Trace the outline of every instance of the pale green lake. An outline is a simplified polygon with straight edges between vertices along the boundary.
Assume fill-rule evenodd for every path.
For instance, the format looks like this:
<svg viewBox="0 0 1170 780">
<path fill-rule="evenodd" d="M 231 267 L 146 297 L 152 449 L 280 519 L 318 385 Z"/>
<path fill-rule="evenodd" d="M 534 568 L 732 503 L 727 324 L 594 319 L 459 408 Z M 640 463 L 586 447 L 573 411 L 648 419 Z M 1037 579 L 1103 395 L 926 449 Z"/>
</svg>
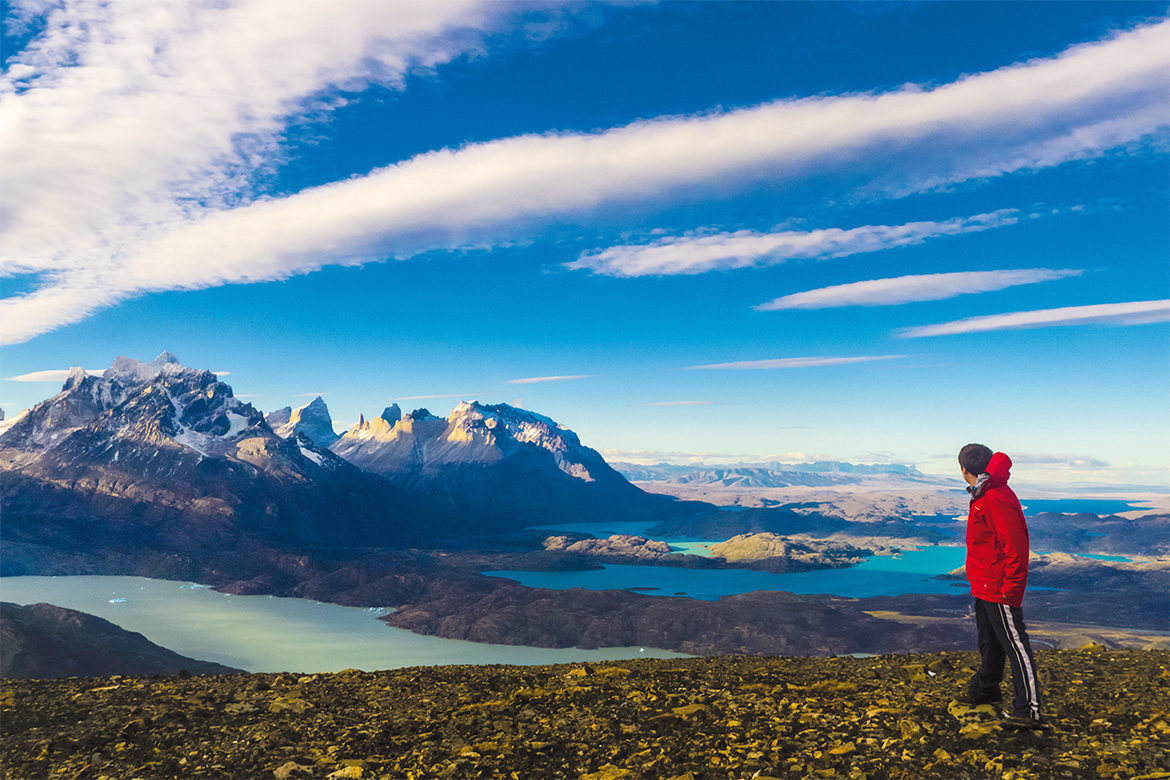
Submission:
<svg viewBox="0 0 1170 780">
<path fill-rule="evenodd" d="M 373 670 L 425 665 L 462 664 L 549 664 L 645 657 L 665 658 L 686 656 L 652 648 L 557 649 L 487 644 L 418 635 L 375 619 L 390 610 L 347 607 L 303 599 L 266 596 L 234 596 L 189 583 L 133 577 L 103 576 L 21 576 L 0 578 L 0 600 L 24 605 L 44 602 L 97 615 L 162 646 L 189 657 L 216 662 L 254 672 L 332 672 L 350 668 Z"/>
</svg>

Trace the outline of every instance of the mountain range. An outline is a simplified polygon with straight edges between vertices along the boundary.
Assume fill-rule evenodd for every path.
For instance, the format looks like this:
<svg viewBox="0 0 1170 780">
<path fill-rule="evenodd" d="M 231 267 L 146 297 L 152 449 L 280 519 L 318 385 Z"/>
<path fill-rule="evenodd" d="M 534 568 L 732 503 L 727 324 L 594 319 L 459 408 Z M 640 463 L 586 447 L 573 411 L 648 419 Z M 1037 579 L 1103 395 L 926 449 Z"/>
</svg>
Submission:
<svg viewBox="0 0 1170 780">
<path fill-rule="evenodd" d="M 422 408 L 403 415 L 397 405 L 386 408 L 379 417 L 364 418 L 329 447 L 332 451 L 353 464 L 387 479 L 406 493 L 425 501 L 430 512 L 449 519 L 472 517 L 493 527 L 513 528 L 542 523 L 596 520 L 646 519 L 666 514 L 678 503 L 664 497 L 650 495 L 633 486 L 596 451 L 583 445 L 575 433 L 544 416 L 504 404 L 487 405 L 472 401 L 460 403 L 443 419 Z"/>
<path fill-rule="evenodd" d="M 418 543 L 433 535 L 433 529 L 405 512 L 405 502 L 391 484 L 351 464 L 302 435 L 278 436 L 256 408 L 233 397 L 232 389 L 210 372 L 184 367 L 168 352 L 147 363 L 120 356 L 100 377 L 73 368 L 61 391 L 13 420 L 0 437 L 0 495 L 4 508 L 4 573 L 21 573 L 45 551 L 120 552 L 145 549 L 186 554 L 193 550 L 238 549 L 249 544 L 264 546 L 400 545 Z"/>
<path fill-rule="evenodd" d="M 433 547 L 465 532 L 505 532 L 533 524 L 576 520 L 662 517 L 686 505 L 636 489 L 572 432 L 546 417 L 504 404 L 461 403 L 444 419 L 421 409 L 403 415 L 396 405 L 337 437 L 327 406 L 320 397 L 299 408 L 265 413 L 234 397 L 232 389 L 213 373 L 184 366 L 166 351 L 149 363 L 121 356 L 99 376 L 72 368 L 60 392 L 6 423 L 0 437 L 0 497 L 4 510 L 4 574 L 41 572 L 43 557 L 63 551 L 97 555 L 147 550 L 188 555 L 191 551 L 321 547 Z"/>
</svg>

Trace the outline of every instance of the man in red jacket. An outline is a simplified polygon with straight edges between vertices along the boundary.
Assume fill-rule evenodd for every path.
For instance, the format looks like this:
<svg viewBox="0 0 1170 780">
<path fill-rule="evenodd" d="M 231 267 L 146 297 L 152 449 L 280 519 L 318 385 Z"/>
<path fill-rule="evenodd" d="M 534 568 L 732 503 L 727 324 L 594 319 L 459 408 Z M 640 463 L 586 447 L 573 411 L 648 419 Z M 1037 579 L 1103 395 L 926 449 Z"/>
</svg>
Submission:
<svg viewBox="0 0 1170 780">
<path fill-rule="evenodd" d="M 1029 557 L 1029 533 L 1019 500 L 1007 484 L 1011 461 L 1003 452 L 993 452 L 982 444 L 967 444 L 959 453 L 958 460 L 971 497 L 966 532 L 966 573 L 974 598 L 981 666 L 970 681 L 965 695 L 958 697 L 961 702 L 972 704 L 995 703 L 1001 700 L 999 685 L 1003 676 L 1005 659 L 1010 662 L 1013 674 L 1014 700 L 1012 712 L 1004 721 L 1004 726 L 1027 729 L 1044 728 L 1040 713 L 1038 677 L 1033 655 L 1022 617 L 1021 605 L 1027 581 Z"/>
</svg>

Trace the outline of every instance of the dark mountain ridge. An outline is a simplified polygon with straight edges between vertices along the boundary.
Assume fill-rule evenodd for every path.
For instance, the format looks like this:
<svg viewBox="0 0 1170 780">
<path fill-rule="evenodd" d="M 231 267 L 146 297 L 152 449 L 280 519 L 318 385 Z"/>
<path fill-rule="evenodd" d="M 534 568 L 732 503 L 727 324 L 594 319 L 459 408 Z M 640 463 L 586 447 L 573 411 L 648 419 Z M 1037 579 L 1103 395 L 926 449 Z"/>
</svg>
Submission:
<svg viewBox="0 0 1170 780">
<path fill-rule="evenodd" d="M 126 675 L 173 674 L 185 670 L 193 674 L 227 674 L 242 671 L 220 664 L 186 657 L 151 642 L 139 633 L 127 631 L 108 621 L 90 614 L 45 603 L 24 606 L 0 601 L 0 677 L 13 678 L 95 677 L 117 674 Z"/>
</svg>

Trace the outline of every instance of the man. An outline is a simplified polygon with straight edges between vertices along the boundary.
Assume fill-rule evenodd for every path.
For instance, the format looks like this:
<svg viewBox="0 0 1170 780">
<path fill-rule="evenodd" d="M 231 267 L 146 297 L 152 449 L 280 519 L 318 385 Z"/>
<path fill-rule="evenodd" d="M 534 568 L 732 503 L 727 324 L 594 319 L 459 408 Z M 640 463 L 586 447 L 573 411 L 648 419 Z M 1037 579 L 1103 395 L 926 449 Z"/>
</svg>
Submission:
<svg viewBox="0 0 1170 780">
<path fill-rule="evenodd" d="M 958 697 L 959 702 L 975 705 L 1002 701 L 999 686 L 1003 676 L 1005 659 L 1010 662 L 1013 674 L 1014 700 L 1011 713 L 1003 722 L 1006 727 L 1021 729 L 1039 729 L 1044 727 L 1040 712 L 1037 670 L 1023 620 L 1021 606 L 1027 580 L 1029 557 L 1029 533 L 1019 500 L 1007 485 L 1011 461 L 1003 452 L 993 452 L 983 444 L 968 444 L 959 452 L 958 461 L 971 498 L 966 533 L 966 573 L 974 598 L 981 666 L 969 682 L 966 693 Z"/>
</svg>

